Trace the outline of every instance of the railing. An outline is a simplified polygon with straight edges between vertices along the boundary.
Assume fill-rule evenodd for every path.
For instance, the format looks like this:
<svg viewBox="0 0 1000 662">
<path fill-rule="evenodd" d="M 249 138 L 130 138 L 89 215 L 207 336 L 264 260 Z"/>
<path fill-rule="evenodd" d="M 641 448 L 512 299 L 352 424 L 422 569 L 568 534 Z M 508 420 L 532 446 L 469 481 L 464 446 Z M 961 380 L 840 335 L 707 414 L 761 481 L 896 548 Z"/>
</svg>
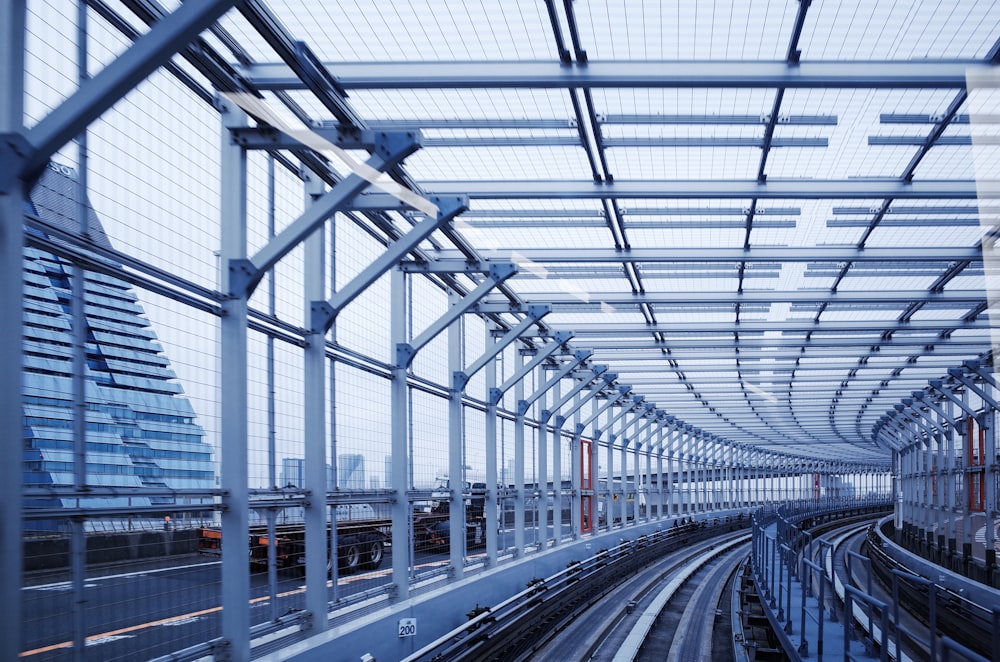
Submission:
<svg viewBox="0 0 1000 662">
<path fill-rule="evenodd" d="M 919 647 L 929 652 L 931 659 L 986 659 L 955 639 L 934 635 L 935 626 L 940 626 L 939 607 L 934 583 L 898 569 L 891 571 L 892 580 L 891 599 L 876 598 L 872 584 L 872 560 L 849 550 L 844 558 L 849 578 L 853 564 L 862 564 L 868 574 L 864 588 L 842 583 L 834 574 L 833 561 L 835 549 L 846 535 L 835 541 L 821 539 L 807 529 L 823 522 L 848 521 L 889 509 L 892 503 L 881 500 L 850 500 L 827 504 L 790 503 L 774 508 L 758 510 L 753 517 L 752 568 L 769 621 L 790 659 L 800 660 L 813 654 L 818 661 L 834 652 L 845 660 L 897 660 L 905 647 Z M 900 595 L 900 581 L 916 583 L 928 591 L 930 598 L 930 635 L 922 637 L 909 631 L 900 620 L 900 604 L 913 596 Z M 843 602 L 843 611 L 828 603 L 835 593 Z M 835 622 L 842 618 L 842 628 L 825 628 L 827 620 Z M 852 641 L 861 641 L 863 648 L 859 651 Z M 791 638 L 798 636 L 797 646 Z"/>
</svg>

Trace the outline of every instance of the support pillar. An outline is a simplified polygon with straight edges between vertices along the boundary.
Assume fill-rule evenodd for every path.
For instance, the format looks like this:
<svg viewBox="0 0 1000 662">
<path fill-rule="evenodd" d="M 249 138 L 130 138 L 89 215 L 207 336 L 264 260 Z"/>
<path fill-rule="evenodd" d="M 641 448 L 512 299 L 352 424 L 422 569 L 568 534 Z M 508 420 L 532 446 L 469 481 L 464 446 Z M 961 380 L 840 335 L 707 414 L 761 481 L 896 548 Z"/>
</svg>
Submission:
<svg viewBox="0 0 1000 662">
<path fill-rule="evenodd" d="M 249 554 L 248 523 L 248 459 L 247 428 L 248 406 L 247 367 L 247 292 L 237 285 L 242 276 L 239 265 L 245 260 L 247 248 L 246 209 L 247 176 L 245 150 L 230 141 L 230 129 L 246 125 L 246 115 L 227 100 L 220 100 L 222 118 L 221 177 L 221 291 L 231 294 L 222 302 L 223 314 L 220 320 L 220 353 L 221 357 L 220 384 L 226 385 L 220 389 L 221 468 L 220 485 L 225 492 L 222 515 L 222 587 L 223 591 L 222 634 L 231 660 L 241 662 L 250 658 L 249 632 L 250 622 L 250 580 L 246 565 Z"/>
<path fill-rule="evenodd" d="M 0 445 L 0 548 L 0 576 L 5 578 L 0 584 L 0 602 L 4 607 L 4 618 L 0 619 L 0 659 L 16 660 L 21 650 L 22 516 L 23 417 L 22 396 L 23 353 L 22 349 L 23 292 L 24 194 L 20 180 L 14 180 L 9 188 L 0 188 L 0 308 L 4 313 L 0 318 L 0 394 L 0 420 L 2 424 L 2 438 L 9 441 Z M 2 0 L 0 4 L 0 93 L 0 133 L 21 133 L 23 128 L 25 8 L 26 0 Z M 14 155 L 9 153 L 8 145 L 0 143 L 0 172 L 14 167 Z"/>
<path fill-rule="evenodd" d="M 326 630 L 328 609 L 327 568 L 329 548 L 327 532 L 326 417 L 326 334 L 323 326 L 311 323 L 303 358 L 303 405 L 304 457 L 303 486 L 308 494 L 304 509 L 306 574 L 305 608 L 312 616 L 309 628 L 314 633 Z M 326 300 L 325 225 L 321 224 L 304 239 L 303 252 L 304 308 L 307 319 L 313 320 L 313 302 Z M 306 179 L 306 202 L 310 205 L 323 194 L 322 181 Z M 337 563 L 335 556 L 330 563 Z"/>
<path fill-rule="evenodd" d="M 395 493 L 395 499 L 391 507 L 392 529 L 391 533 L 392 555 L 392 578 L 395 600 L 406 600 L 409 596 L 409 576 L 412 552 L 410 529 L 410 504 L 408 494 L 410 483 L 408 472 L 409 410 L 408 402 L 407 367 L 397 361 L 392 370 L 392 379 L 390 391 L 391 437 L 391 487 Z M 393 356 L 400 344 L 407 342 L 407 311 L 406 274 L 397 268 L 391 272 L 390 291 L 390 340 Z"/>
<path fill-rule="evenodd" d="M 498 509 L 499 490 L 497 459 L 497 427 L 496 404 L 489 398 L 485 421 L 485 446 L 486 492 L 484 498 L 486 528 L 485 535 L 487 559 L 486 567 L 495 567 L 497 562 L 499 515 L 502 509 Z M 485 366 L 485 379 L 487 392 L 496 386 L 496 361 L 491 358 Z M 490 326 L 487 325 L 486 347 L 493 341 Z M 506 461 L 505 456 L 502 461 Z"/>
<path fill-rule="evenodd" d="M 514 422 L 514 466 L 515 508 L 514 536 L 515 556 L 521 556 L 525 550 L 525 454 L 524 450 L 525 436 L 525 415 L 518 410 Z M 515 385 L 515 402 L 520 402 L 524 397 L 524 380 L 518 380 Z M 524 355 L 522 351 L 516 352 L 517 360 L 517 371 L 524 367 Z"/>
<path fill-rule="evenodd" d="M 563 500 L 562 479 L 562 425 L 558 424 L 552 429 L 552 473 L 553 515 L 552 520 L 554 545 L 559 545 L 562 538 Z M 561 394 L 561 380 L 555 383 L 552 389 L 554 406 L 562 401 Z M 549 419 L 547 412 L 543 412 L 541 424 L 546 426 Z"/>
<path fill-rule="evenodd" d="M 462 399 L 463 389 L 450 389 L 448 429 L 449 521 L 449 561 L 452 580 L 461 580 L 464 576 L 464 562 L 466 547 L 466 520 L 464 486 L 464 421 Z M 449 375 L 463 370 L 464 366 L 463 347 L 464 343 L 464 318 L 460 315 L 447 329 Z M 458 294 L 452 291 L 449 295 L 449 305 L 454 306 L 460 301 Z"/>
</svg>

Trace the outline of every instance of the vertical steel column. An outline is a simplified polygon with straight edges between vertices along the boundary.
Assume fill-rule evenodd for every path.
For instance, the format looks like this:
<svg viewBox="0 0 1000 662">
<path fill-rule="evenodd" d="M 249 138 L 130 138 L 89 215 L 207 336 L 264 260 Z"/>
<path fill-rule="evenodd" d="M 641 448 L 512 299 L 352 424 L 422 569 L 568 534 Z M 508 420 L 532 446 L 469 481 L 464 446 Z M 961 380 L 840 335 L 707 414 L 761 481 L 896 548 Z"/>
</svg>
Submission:
<svg viewBox="0 0 1000 662">
<path fill-rule="evenodd" d="M 627 450 L 632 438 L 627 434 L 629 425 L 636 425 L 640 415 L 636 415 L 631 422 L 626 423 L 623 419 L 620 439 L 621 491 L 621 496 L 619 500 L 619 515 L 621 526 L 625 528 L 627 521 L 628 474 L 628 455 Z"/>
<path fill-rule="evenodd" d="M 634 421 L 632 440 L 632 449 L 633 469 L 632 473 L 633 499 L 633 523 L 638 524 L 640 520 L 641 504 L 641 495 L 640 491 L 641 483 L 641 478 L 640 457 L 639 453 L 642 442 L 640 439 L 640 427 L 642 427 L 643 419 L 638 415 Z"/>
<path fill-rule="evenodd" d="M 13 180 L 9 189 L 0 190 L 0 308 L 4 313 L 0 318 L 0 394 L 0 420 L 3 424 L 0 465 L 0 556 L 0 602 L 4 607 L 4 617 L 0 619 L 0 659 L 16 660 L 21 650 L 22 519 L 23 413 L 22 405 L 23 335 L 23 239 L 24 192 L 20 180 Z M 23 133 L 24 60 L 26 0 L 0 0 L 0 91 L 0 133 Z M 10 154 L 0 146 L 0 171 L 16 167 Z"/>
<path fill-rule="evenodd" d="M 274 336 L 269 334 L 266 338 L 266 385 L 268 481 L 268 486 L 272 489 L 277 488 L 276 425 L 275 398 L 275 369 Z M 268 603 L 271 621 L 278 618 L 277 591 L 278 578 L 277 567 L 276 525 L 277 508 L 268 508 L 266 512 L 268 548 Z M 275 232 L 275 200 L 274 155 L 268 154 L 268 238 L 273 239 Z M 267 272 L 268 286 L 268 314 L 276 316 L 275 273 L 273 269 Z"/>
<path fill-rule="evenodd" d="M 650 431 L 649 435 L 644 443 L 645 457 L 645 476 L 644 474 L 645 483 L 643 488 L 645 496 L 645 507 L 643 521 L 650 521 L 652 518 L 652 492 L 651 488 L 652 470 L 651 466 L 652 438 L 659 426 Z"/>
<path fill-rule="evenodd" d="M 656 520 L 663 520 L 664 490 L 664 480 L 663 461 L 664 449 L 663 445 L 667 434 L 667 430 L 666 426 L 659 426 L 658 428 L 656 473 L 657 477 L 657 499 Z"/>
<path fill-rule="evenodd" d="M 246 115 L 228 100 L 220 99 L 218 103 L 222 116 L 221 157 L 221 256 L 220 290 L 228 295 L 222 304 L 223 314 L 220 320 L 221 366 L 220 376 L 221 486 L 227 493 L 223 498 L 222 525 L 222 585 L 223 591 L 222 636 L 231 659 L 240 662 L 250 658 L 249 632 L 250 622 L 249 606 L 250 588 L 247 561 L 249 554 L 248 521 L 248 477 L 247 420 L 248 416 L 247 331 L 247 292 L 234 284 L 241 281 L 236 262 L 247 258 L 246 198 L 247 162 L 245 150 L 231 140 L 229 129 L 246 126 Z"/>
<path fill-rule="evenodd" d="M 949 515 L 946 533 L 947 539 L 947 546 L 949 558 L 953 557 L 957 551 L 957 544 L 955 536 L 956 504 L 957 481 L 956 470 L 956 430 L 953 425 L 947 438 L 947 446 L 944 465 L 946 469 L 944 486 L 946 491 L 947 499 L 946 503 Z M 957 420 L 954 402 L 949 399 L 945 404 L 949 419 L 953 422 Z"/>
<path fill-rule="evenodd" d="M 676 454 L 680 444 L 681 431 L 679 427 L 675 425 L 668 432 L 668 439 L 666 444 L 668 464 L 667 469 L 668 500 L 668 516 L 672 516 L 676 517 L 679 513 L 679 478 L 678 474 L 679 464 L 676 458 Z"/>
<path fill-rule="evenodd" d="M 613 528 L 614 520 L 614 497 L 615 493 L 614 482 L 614 443 L 617 437 L 612 428 L 616 419 L 612 409 L 609 413 L 607 447 L 607 475 L 606 484 L 607 494 L 605 498 L 606 507 L 605 512 L 606 521 L 609 531 Z"/>
<path fill-rule="evenodd" d="M 553 499 L 553 538 L 555 546 L 561 543 L 562 536 L 563 503 L 562 474 L 562 425 L 555 425 L 552 431 L 552 456 L 553 460 L 552 469 Z M 561 402 L 561 380 L 554 384 L 552 390 L 554 406 Z M 547 420 L 542 423 L 547 426 L 547 421 L 551 420 L 548 416 L 542 415 Z"/>
<path fill-rule="evenodd" d="M 591 440 L 590 451 L 591 455 L 590 459 L 591 483 L 592 498 L 590 507 L 591 527 L 592 532 L 596 532 L 599 527 L 598 511 L 600 496 L 598 493 L 600 473 L 599 464 L 599 441 L 600 433 L 598 427 L 598 420 L 599 416 L 592 415 Z M 598 407 L 596 399 L 594 401 L 595 414 Z"/>
<path fill-rule="evenodd" d="M 514 426 L 514 474 L 515 496 L 515 531 L 514 536 L 515 558 L 524 553 L 525 547 L 525 464 L 524 443 L 525 415 L 518 410 L 515 415 Z M 515 403 L 524 399 L 524 380 L 520 379 L 514 386 Z M 516 351 L 517 361 L 515 372 L 523 367 L 525 363 L 524 349 Z"/>
<path fill-rule="evenodd" d="M 962 503 L 963 529 L 963 558 L 968 562 L 972 555 L 973 534 L 971 516 L 971 505 L 968 496 L 972 475 L 968 471 L 972 464 L 971 452 L 963 456 L 962 476 L 963 480 L 962 486 L 964 498 L 960 499 Z M 963 436 L 966 438 L 961 448 L 972 448 L 975 443 L 974 439 L 970 438 L 968 427 L 962 424 Z M 963 389 L 961 396 L 963 404 L 963 419 L 970 407 L 969 400 L 969 389 Z"/>
<path fill-rule="evenodd" d="M 308 495 L 304 506 L 306 586 L 305 607 L 312 617 L 309 629 L 313 632 L 324 631 L 327 627 L 328 598 L 327 585 L 327 558 L 329 547 L 327 534 L 326 419 L 326 347 L 324 326 L 313 322 L 312 306 L 317 302 L 326 302 L 325 226 L 324 222 L 303 241 L 303 266 L 304 318 L 310 321 L 310 331 L 306 337 L 303 360 L 303 402 L 304 462 L 303 483 Z M 322 180 L 307 177 L 305 188 L 306 205 L 312 205 L 324 192 Z M 335 557 L 329 560 L 331 564 L 338 562 Z"/>
<path fill-rule="evenodd" d="M 549 537 L 548 532 L 548 510 L 549 506 L 548 489 L 548 426 L 547 421 L 540 421 L 538 428 L 538 466 L 537 491 L 538 495 L 537 504 L 537 521 L 538 539 L 542 550 L 547 549 Z M 543 392 L 539 398 L 536 409 L 540 412 L 546 410 L 547 392 Z M 538 383 L 545 384 L 544 366 L 540 366 L 538 370 L 541 377 Z"/>
<path fill-rule="evenodd" d="M 498 500 L 500 492 L 498 490 L 497 443 L 497 425 L 496 406 L 489 397 L 485 417 L 485 453 L 486 483 L 485 506 L 487 567 L 495 567 L 497 562 L 498 537 L 497 533 L 499 526 Z M 496 357 L 488 361 L 485 367 L 485 388 L 487 393 L 497 385 Z M 497 341 L 492 333 L 494 325 L 487 323 L 485 343 L 487 348 Z M 506 458 L 502 456 L 501 461 L 506 462 Z"/>
<path fill-rule="evenodd" d="M 456 580 L 464 578 L 464 562 L 466 545 L 463 440 L 464 422 L 462 398 L 462 390 L 451 388 L 449 394 L 448 443 L 449 505 L 449 557 L 451 577 Z M 448 346 L 448 374 L 453 375 L 464 370 L 464 323 L 462 315 L 448 326 L 447 338 Z M 449 291 L 449 306 L 455 306 L 461 298 L 457 292 Z"/>
<path fill-rule="evenodd" d="M 687 473 L 688 468 L 687 455 L 687 450 L 690 443 L 690 432 L 688 426 L 686 425 L 678 429 L 679 435 L 676 452 L 677 464 L 677 480 L 676 484 L 677 500 L 677 514 L 688 514 L 688 509 L 690 501 L 690 491 L 688 486 Z"/>
<path fill-rule="evenodd" d="M 997 514 L 996 493 L 997 468 L 996 451 L 996 412 L 988 401 L 983 403 L 985 411 L 981 418 L 981 425 L 984 431 L 985 458 L 983 460 L 985 476 L 985 556 L 987 571 L 991 574 L 996 568 L 996 531 L 995 522 Z M 987 382 L 983 382 L 983 389 L 990 395 L 995 397 L 995 389 Z"/>
<path fill-rule="evenodd" d="M 390 273 L 390 339 L 392 356 L 397 357 L 392 372 L 390 412 L 391 416 L 391 460 L 392 488 L 395 492 L 395 500 L 391 506 L 392 526 L 391 536 L 392 552 L 392 575 L 396 600 L 405 600 L 409 595 L 409 571 L 411 554 L 410 535 L 411 517 L 408 493 L 409 487 L 408 454 L 409 420 L 407 370 L 405 363 L 396 353 L 397 346 L 408 341 L 407 332 L 408 306 L 406 274 L 397 266 Z"/>
<path fill-rule="evenodd" d="M 581 514 L 582 502 L 582 482 L 583 460 L 581 455 L 583 446 L 579 436 L 575 433 L 571 436 L 570 449 L 570 469 L 571 473 L 570 488 L 570 508 L 571 538 L 575 540 L 580 538 L 582 531 L 582 519 Z M 574 413 L 574 431 L 580 425 L 580 403 L 583 397 L 579 393 L 574 398 L 576 411 Z M 596 397 L 592 399 L 592 407 L 596 411 L 598 401 Z"/>
<path fill-rule="evenodd" d="M 87 320 L 86 315 L 86 271 L 77 263 L 73 263 L 71 277 L 72 379 L 73 472 L 75 489 L 79 493 L 87 490 L 87 420 L 86 365 Z M 72 518 L 71 537 L 71 581 L 73 597 L 73 658 L 81 662 L 86 656 L 86 609 L 85 580 L 87 559 L 84 517 Z M 77 229 L 81 237 L 89 237 L 89 212 L 87 204 L 88 160 L 87 129 L 83 128 L 76 140 L 78 148 L 77 180 Z M 87 63 L 88 58 L 87 11 L 86 3 L 77 1 L 77 63 L 78 85 L 83 85 L 89 77 Z"/>
</svg>

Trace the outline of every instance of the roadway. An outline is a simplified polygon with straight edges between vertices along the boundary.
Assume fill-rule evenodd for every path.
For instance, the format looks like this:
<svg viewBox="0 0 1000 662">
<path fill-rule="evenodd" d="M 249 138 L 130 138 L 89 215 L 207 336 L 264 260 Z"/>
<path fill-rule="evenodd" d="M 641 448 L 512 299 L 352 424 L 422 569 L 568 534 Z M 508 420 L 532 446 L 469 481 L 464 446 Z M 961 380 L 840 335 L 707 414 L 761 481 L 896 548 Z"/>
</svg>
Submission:
<svg viewBox="0 0 1000 662">
<path fill-rule="evenodd" d="M 89 570 L 84 590 L 88 658 L 106 660 L 150 659 L 216 638 L 220 635 L 221 598 L 220 563 L 215 557 L 191 555 L 117 564 Z M 22 658 L 34 662 L 72 659 L 73 592 L 67 571 L 29 574 L 22 590 L 22 609 L 24 624 Z M 304 606 L 304 580 L 294 572 L 279 571 L 275 602 L 271 603 L 267 572 L 251 575 L 251 625 L 261 624 Z M 392 553 L 387 549 L 381 568 L 375 571 L 341 577 L 338 583 L 341 598 L 380 586 L 389 580 Z M 417 552 L 417 570 L 446 562 L 447 553 Z"/>
</svg>

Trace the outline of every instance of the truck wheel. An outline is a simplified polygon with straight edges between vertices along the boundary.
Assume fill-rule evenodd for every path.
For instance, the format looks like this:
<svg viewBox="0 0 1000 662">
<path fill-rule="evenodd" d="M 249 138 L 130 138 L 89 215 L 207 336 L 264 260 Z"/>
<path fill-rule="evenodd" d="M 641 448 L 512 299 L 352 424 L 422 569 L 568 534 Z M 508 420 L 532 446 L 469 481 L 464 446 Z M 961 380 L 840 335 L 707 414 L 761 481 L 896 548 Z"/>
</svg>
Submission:
<svg viewBox="0 0 1000 662">
<path fill-rule="evenodd" d="M 384 550 L 382 541 L 376 535 L 368 534 L 362 537 L 363 553 L 363 560 L 364 568 L 370 570 L 378 569 L 382 563 Z"/>
<path fill-rule="evenodd" d="M 353 537 L 347 537 L 339 547 L 340 566 L 345 574 L 349 574 L 358 570 L 361 565 L 362 549 L 361 545 L 357 539 Z"/>
</svg>

